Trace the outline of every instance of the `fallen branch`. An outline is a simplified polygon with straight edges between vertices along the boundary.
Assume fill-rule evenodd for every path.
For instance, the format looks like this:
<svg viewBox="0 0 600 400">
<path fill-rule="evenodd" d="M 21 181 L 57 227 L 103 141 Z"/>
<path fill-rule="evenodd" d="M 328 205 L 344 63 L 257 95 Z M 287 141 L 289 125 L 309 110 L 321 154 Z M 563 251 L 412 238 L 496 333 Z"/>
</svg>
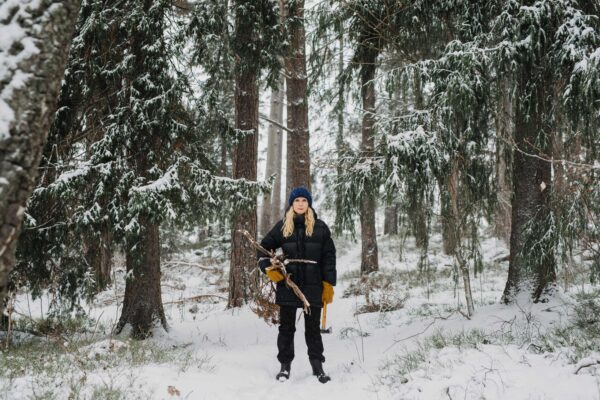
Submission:
<svg viewBox="0 0 600 400">
<path fill-rule="evenodd" d="M 433 321 L 426 326 L 422 331 L 404 338 L 396 340 L 394 340 L 394 343 L 384 350 L 384 354 L 386 352 L 398 343 L 415 337 L 420 335 L 426 332 L 438 319 L 445 320 L 446 320 L 458 311 L 454 311 L 445 317 L 441 316 L 434 317 Z"/>
<path fill-rule="evenodd" d="M 574 373 L 577 374 L 578 374 L 579 371 L 585 368 L 592 367 L 590 366 L 600 365 L 600 360 L 594 360 L 590 362 L 585 364 L 580 365 Z"/>
<path fill-rule="evenodd" d="M 198 301 L 204 298 L 213 297 L 215 297 L 224 300 L 228 300 L 225 297 L 213 294 L 205 294 L 203 295 L 199 295 L 174 301 L 166 302 L 163 303 L 163 305 L 176 304 L 182 304 L 188 301 Z"/>
<path fill-rule="evenodd" d="M 205 266 L 201 264 L 174 260 L 176 261 L 170 261 L 164 262 L 164 266 L 176 265 L 180 265 L 189 266 L 208 271 L 216 271 L 217 269 L 218 268 Z"/>
</svg>

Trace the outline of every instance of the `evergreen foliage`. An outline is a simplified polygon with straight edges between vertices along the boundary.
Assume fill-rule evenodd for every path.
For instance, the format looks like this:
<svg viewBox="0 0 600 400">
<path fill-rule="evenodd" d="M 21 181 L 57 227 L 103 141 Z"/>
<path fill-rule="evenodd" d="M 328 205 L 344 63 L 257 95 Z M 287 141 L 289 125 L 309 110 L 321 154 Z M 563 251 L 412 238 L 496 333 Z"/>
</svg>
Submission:
<svg viewBox="0 0 600 400">
<path fill-rule="evenodd" d="M 540 119 L 533 144 L 534 156 L 565 170 L 566 187 L 558 192 L 554 182 L 545 182 L 551 194 L 547 205 L 537 211 L 538 215 L 524 232 L 519 256 L 524 260 L 523 277 L 545 270 L 550 282 L 554 279 L 551 265 L 556 256 L 567 257 L 574 246 L 580 246 L 597 255 L 598 231 L 594 222 L 598 215 L 597 188 L 597 149 L 599 141 L 598 53 L 600 34 L 599 5 L 592 1 L 553 0 L 494 2 L 482 3 L 464 0 L 435 1 L 425 0 L 413 2 L 404 7 L 394 4 L 389 12 L 387 0 L 364 2 L 357 1 L 343 3 L 350 14 L 343 13 L 330 3 L 320 7 L 317 32 L 323 40 L 330 40 L 354 19 L 367 22 L 379 41 L 376 46 L 383 53 L 379 59 L 383 71 L 377 78 L 378 84 L 390 93 L 400 91 L 404 94 L 422 87 L 422 108 L 415 104 L 400 114 L 391 107 L 379 107 L 377 117 L 378 144 L 375 154 L 367 158 L 351 154 L 344 160 L 336 189 L 346 207 L 337 215 L 336 226 L 338 232 L 353 229 L 361 192 L 383 189 L 388 200 L 406 199 L 404 212 L 411 216 L 411 205 L 427 217 L 439 202 L 434 197 L 437 185 L 441 196 L 448 188 L 440 184 L 455 171 L 457 175 L 456 236 L 469 238 L 458 250 L 459 257 L 469 261 L 476 270 L 481 267 L 481 255 L 478 249 L 478 228 L 483 219 L 491 220 L 496 204 L 493 149 L 497 137 L 493 127 L 497 98 L 503 79 L 509 79 L 508 91 L 520 89 L 517 112 L 526 120 Z M 572 151 L 555 154 L 549 145 L 553 139 Z M 514 152 L 528 152 L 513 140 L 509 144 Z M 353 41 L 355 49 L 364 48 L 365 37 Z M 543 90 L 542 103 L 535 100 Z M 339 80 L 352 76 L 347 72 Z"/>
<path fill-rule="evenodd" d="M 144 228 L 140 218 L 153 224 L 171 222 L 184 229 L 191 229 L 201 221 L 218 217 L 223 209 L 244 209 L 254 204 L 257 194 L 268 189 L 269 184 L 219 177 L 210 152 L 210 144 L 215 120 L 209 96 L 199 104 L 189 95 L 192 91 L 190 77 L 174 58 L 187 43 L 184 36 L 168 36 L 169 28 L 176 19 L 170 1 L 153 2 L 147 10 L 140 2 L 132 2 L 126 7 L 106 1 L 92 0 L 84 2 L 67 72 L 74 79 L 65 81 L 63 96 L 78 99 L 79 106 L 61 109 L 57 117 L 56 135 L 73 137 L 74 156 L 60 158 L 53 167 L 53 180 L 37 188 L 29 204 L 26 234 L 19 247 L 18 264 L 13 279 L 27 284 L 36 292 L 48 287 L 70 309 L 82 296 L 93 294 L 93 278 L 83 254 L 86 246 L 100 239 L 104 229 L 111 233 L 111 248 L 129 251 L 135 248 L 136 239 Z M 48 215 L 44 207 L 49 202 L 55 204 L 54 215 Z M 214 43 L 210 36 L 202 39 Z M 45 217 L 38 220 L 36 212 Z M 223 117 L 221 124 L 229 118 Z"/>
</svg>

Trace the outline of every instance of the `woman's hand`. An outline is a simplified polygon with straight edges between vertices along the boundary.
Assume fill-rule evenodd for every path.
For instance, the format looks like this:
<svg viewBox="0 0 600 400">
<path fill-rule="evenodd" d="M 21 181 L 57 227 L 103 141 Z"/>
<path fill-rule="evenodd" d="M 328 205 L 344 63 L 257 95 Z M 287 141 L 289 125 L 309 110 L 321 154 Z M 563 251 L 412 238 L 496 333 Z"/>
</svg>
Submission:
<svg viewBox="0 0 600 400">
<path fill-rule="evenodd" d="M 329 282 L 323 281 L 323 285 L 322 300 L 323 304 L 328 304 L 332 303 L 334 294 L 334 290 L 332 285 Z"/>
</svg>

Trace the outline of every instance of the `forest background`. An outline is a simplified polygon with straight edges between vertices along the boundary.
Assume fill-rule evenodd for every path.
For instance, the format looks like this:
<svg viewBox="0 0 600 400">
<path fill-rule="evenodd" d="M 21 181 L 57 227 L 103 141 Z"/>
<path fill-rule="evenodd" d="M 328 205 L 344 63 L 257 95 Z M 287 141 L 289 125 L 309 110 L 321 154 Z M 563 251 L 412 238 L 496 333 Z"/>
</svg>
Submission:
<svg viewBox="0 0 600 400">
<path fill-rule="evenodd" d="M 185 267 L 195 255 L 221 272 L 223 309 L 247 309 L 271 323 L 277 320 L 270 285 L 256 267 L 256 251 L 241 233 L 244 229 L 259 240 L 283 214 L 291 187 L 305 186 L 312 191 L 318 215 L 331 225 L 340 244 L 361 242 L 354 277 L 344 294 L 364 297 L 364 312 L 387 312 L 404 308 L 402 294 L 385 285 L 388 272 L 379 263 L 408 254 L 407 240 L 414 244 L 412 276 L 430 295 L 439 279 L 453 283 L 456 312 L 467 321 L 477 316 L 472 285 L 492 260 L 503 277 L 497 302 L 507 306 L 556 302 L 571 288 L 581 287 L 572 307 L 587 309 L 586 346 L 574 364 L 598 351 L 598 280 L 600 276 L 600 197 L 598 147 L 600 143 L 600 5 L 594 0 L 487 1 L 451 0 L 355 0 L 306 2 L 302 0 L 86 1 L 5 0 L 0 7 L 0 290 L 5 358 L 14 334 L 20 331 L 36 337 L 54 338 L 85 331 L 86 307 L 113 292 L 119 316 L 105 331 L 144 340 L 170 328 L 163 299 L 164 267 Z M 39 318 L 18 309 L 24 299 L 47 301 Z M 198 294 L 181 300 L 184 304 L 204 301 Z M 500 252 L 481 245 L 493 237 Z M 444 253 L 446 269 L 436 262 L 437 251 Z M 385 304 L 383 293 L 396 299 Z"/>
</svg>

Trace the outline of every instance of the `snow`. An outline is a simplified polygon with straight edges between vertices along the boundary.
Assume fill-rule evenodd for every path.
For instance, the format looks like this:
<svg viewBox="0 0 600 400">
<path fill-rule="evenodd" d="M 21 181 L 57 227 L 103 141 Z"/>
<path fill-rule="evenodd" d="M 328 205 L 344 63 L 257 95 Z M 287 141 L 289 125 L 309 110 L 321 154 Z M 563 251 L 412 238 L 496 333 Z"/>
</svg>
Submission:
<svg viewBox="0 0 600 400">
<path fill-rule="evenodd" d="M 455 296 L 451 277 L 431 283 L 434 290 L 403 280 L 413 278 L 420 253 L 410 238 L 404 243 L 402 260 L 398 259 L 398 238 L 379 237 L 382 273 L 401 276 L 402 294 L 407 296 L 404 308 L 391 312 L 354 315 L 364 301 L 362 296 L 341 298 L 360 265 L 360 247 L 346 239 L 338 239 L 338 282 L 335 299 L 328 309 L 327 321 L 334 333 L 323 335 L 326 361 L 324 367 L 333 380 L 323 386 L 311 375 L 303 335 L 303 318 L 298 319 L 295 342 L 296 354 L 289 381 L 282 383 L 273 379 L 279 367 L 276 356 L 277 327 L 268 325 L 246 308 L 226 310 L 227 262 L 205 265 L 201 257 L 189 253 L 180 261 L 172 260 L 163 264 L 163 299 L 169 326 L 169 333 L 157 328 L 155 336 L 144 343 L 176 353 L 172 361 L 152 360 L 134 365 L 100 367 L 86 374 L 85 397 L 96 387 L 109 384 L 120 389 L 125 398 L 169 399 L 174 398 L 203 399 L 292 399 L 325 398 L 329 400 L 388 399 L 600 399 L 598 369 L 590 367 L 574 373 L 581 364 L 600 359 L 599 354 L 590 354 L 575 365 L 566 356 L 568 349 L 553 353 L 534 351 L 531 339 L 538 333 L 567 322 L 569 313 L 569 295 L 561 292 L 552 302 L 543 304 L 519 303 L 510 307 L 498 303 L 506 276 L 505 264 L 489 269 L 472 280 L 476 310 L 471 321 L 455 311 L 457 306 L 465 308 L 463 291 L 459 286 Z M 99 333 L 94 329 L 94 341 L 78 349 L 76 358 L 102 361 L 108 358 L 124 358 L 138 344 L 129 340 L 125 333 L 112 338 L 109 328 Z M 124 268 L 115 270 L 117 285 L 100 294 L 88 310 L 92 320 L 111 328 L 118 319 L 124 285 Z M 440 348 L 425 348 L 423 342 L 432 335 L 460 335 L 474 330 L 481 331 L 493 336 L 508 330 L 521 336 L 512 343 L 480 343 L 475 346 L 449 344 Z M 429 262 L 442 275 L 450 269 L 453 261 L 440 252 L 441 240 L 437 234 L 431 239 Z M 8 383 L 12 387 L 11 398 L 20 399 L 31 395 L 33 374 L 26 374 L 7 382 L 0 379 L 0 387 Z M 426 352 L 425 361 L 405 374 L 393 373 L 397 360 L 420 349 Z M 482 248 L 486 265 L 508 254 L 505 245 L 496 239 L 482 240 Z M 47 307 L 48 299 L 32 303 L 20 296 L 15 309 L 23 315 Z M 68 372 L 77 380 L 82 373 L 73 366 Z M 184 299 L 206 294 L 201 302 L 189 302 Z M 185 357 L 181 351 L 191 352 L 192 358 L 187 362 Z M 59 378 L 68 382 L 68 374 Z M 152 353 L 147 348 L 142 354 Z"/>
<path fill-rule="evenodd" d="M 5 140 L 9 138 L 9 130 L 10 124 L 15 120 L 14 110 L 9 106 L 8 102 L 12 97 L 14 91 L 24 86 L 27 81 L 32 75 L 24 72 L 18 69 L 21 62 L 31 57 L 39 51 L 35 44 L 30 32 L 23 28 L 17 21 L 20 19 L 30 19 L 28 9 L 37 7 L 39 1 L 11 0 L 6 0 L 0 4 L 0 20 L 7 20 L 13 11 L 18 9 L 8 24 L 0 24 L 0 80 L 3 84 L 0 94 L 0 140 Z M 9 54 L 9 50 L 13 47 L 14 43 L 21 43 L 22 50 L 13 54 Z"/>
</svg>

